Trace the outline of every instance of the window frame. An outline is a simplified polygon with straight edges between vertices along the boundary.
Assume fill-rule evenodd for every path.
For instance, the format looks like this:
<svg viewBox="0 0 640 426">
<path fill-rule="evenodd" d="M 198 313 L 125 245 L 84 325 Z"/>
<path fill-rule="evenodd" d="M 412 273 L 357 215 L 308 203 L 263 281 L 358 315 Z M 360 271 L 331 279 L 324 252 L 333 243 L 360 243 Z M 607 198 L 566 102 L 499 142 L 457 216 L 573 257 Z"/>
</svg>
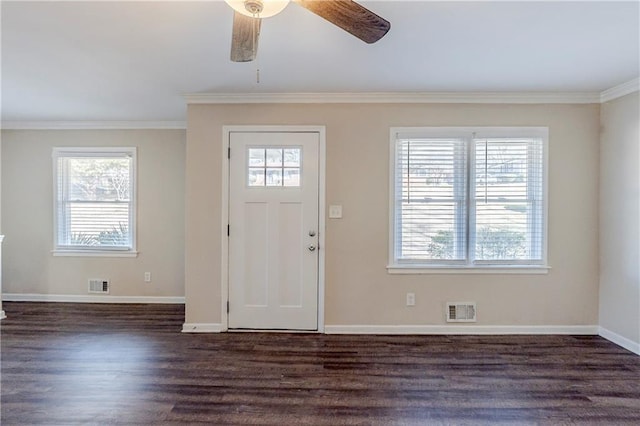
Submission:
<svg viewBox="0 0 640 426">
<path fill-rule="evenodd" d="M 256 145 L 251 145 L 246 147 L 246 159 L 245 170 L 246 188 L 249 190 L 261 189 L 276 190 L 300 190 L 302 187 L 303 155 L 303 145 L 284 145 L 280 146 Z M 282 164 L 279 166 L 271 166 L 267 165 L 266 152 L 268 149 L 283 150 Z M 250 150 L 265 150 L 265 163 L 264 166 L 255 166 L 251 164 Z M 252 169 L 255 170 L 260 169 L 264 169 L 265 174 L 264 185 L 251 185 L 249 176 Z M 284 159 L 284 150 L 295 150 L 298 149 L 298 166 L 286 166 Z M 267 173 L 269 169 L 279 169 L 282 171 L 281 176 L 281 184 L 277 185 L 269 185 L 267 182 Z M 285 170 L 298 169 L 298 176 L 299 180 L 297 185 L 285 185 Z"/>
<path fill-rule="evenodd" d="M 444 274 L 455 273 L 468 274 L 499 273 L 546 274 L 550 268 L 548 261 L 548 141 L 549 127 L 391 127 L 390 132 L 389 159 L 389 211 L 388 272 L 392 274 Z M 466 140 L 467 162 L 465 171 L 466 199 L 465 244 L 465 259 L 461 261 L 457 260 L 414 260 L 398 261 L 396 242 L 396 188 L 397 145 L 399 141 L 412 138 L 462 138 Z M 542 226 L 541 261 L 519 261 L 505 260 L 497 261 L 475 260 L 471 259 L 471 246 L 476 238 L 469 229 L 475 224 L 475 140 L 486 138 L 538 138 L 542 140 Z"/>
<path fill-rule="evenodd" d="M 52 152 L 53 178 L 53 246 L 52 255 L 57 256 L 82 256 L 105 257 L 137 257 L 137 196 L 137 147 L 54 147 Z M 58 160 L 66 157 L 105 158 L 131 158 L 131 164 L 129 172 L 130 176 L 129 226 L 130 240 L 130 246 L 68 246 L 59 244 L 59 229 L 58 224 L 64 219 L 61 215 L 64 209 L 59 209 Z"/>
</svg>

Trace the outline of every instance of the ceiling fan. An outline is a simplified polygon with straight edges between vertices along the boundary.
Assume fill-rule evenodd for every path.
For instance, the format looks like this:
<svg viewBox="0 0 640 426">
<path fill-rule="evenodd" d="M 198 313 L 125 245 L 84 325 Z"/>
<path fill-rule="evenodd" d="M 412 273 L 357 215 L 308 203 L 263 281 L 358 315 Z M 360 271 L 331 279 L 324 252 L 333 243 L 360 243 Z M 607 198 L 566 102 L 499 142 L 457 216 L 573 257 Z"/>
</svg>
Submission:
<svg viewBox="0 0 640 426">
<path fill-rule="evenodd" d="M 351 0 L 292 0 L 297 4 L 332 23 L 367 43 L 374 43 L 383 37 L 390 29 L 390 23 L 386 20 Z M 287 6 L 290 0 L 225 0 L 234 10 L 233 32 L 230 59 L 235 62 L 248 62 L 256 59 L 261 20 L 278 14 Z"/>
</svg>

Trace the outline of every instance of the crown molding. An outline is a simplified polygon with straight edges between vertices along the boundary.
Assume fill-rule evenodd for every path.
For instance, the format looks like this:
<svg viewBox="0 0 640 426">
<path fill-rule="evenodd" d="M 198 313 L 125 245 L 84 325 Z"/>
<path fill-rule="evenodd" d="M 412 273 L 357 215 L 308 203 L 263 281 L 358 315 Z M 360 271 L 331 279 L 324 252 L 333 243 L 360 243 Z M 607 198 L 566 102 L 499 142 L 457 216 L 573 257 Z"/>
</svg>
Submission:
<svg viewBox="0 0 640 426">
<path fill-rule="evenodd" d="M 334 92 L 320 93 L 314 92 L 292 93 L 195 93 L 182 95 L 187 104 L 328 104 L 332 103 L 381 104 L 436 104 L 440 103 L 459 104 L 598 104 L 610 101 L 640 90 L 640 77 L 600 92 L 417 92 L 413 93 L 405 92 Z M 188 127 L 186 121 L 1 121 L 0 129 L 9 130 L 138 130 L 153 129 L 184 130 Z"/>
<path fill-rule="evenodd" d="M 309 104 L 316 103 L 401 103 L 407 104 L 436 103 L 455 103 L 528 104 L 588 104 L 600 102 L 600 93 L 596 92 L 418 92 L 414 93 L 396 92 L 373 92 L 369 93 L 197 93 L 184 95 L 187 104 L 224 104 L 295 103 Z"/>
<path fill-rule="evenodd" d="M 6 130 L 133 130 L 156 129 L 177 129 L 182 130 L 186 129 L 186 121 L 1 121 L 0 128 Z"/>
<path fill-rule="evenodd" d="M 604 91 L 600 95 L 600 102 L 604 103 L 621 97 L 635 92 L 640 91 L 640 78 L 637 78 L 613 87 Z"/>
</svg>

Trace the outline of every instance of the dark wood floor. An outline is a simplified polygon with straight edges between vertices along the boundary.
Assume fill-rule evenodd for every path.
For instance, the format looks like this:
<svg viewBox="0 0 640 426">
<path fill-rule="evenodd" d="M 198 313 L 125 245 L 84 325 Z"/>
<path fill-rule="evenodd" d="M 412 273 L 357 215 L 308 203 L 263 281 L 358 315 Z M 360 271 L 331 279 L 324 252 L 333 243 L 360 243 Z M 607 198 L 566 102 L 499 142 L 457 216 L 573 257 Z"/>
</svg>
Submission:
<svg viewBox="0 0 640 426">
<path fill-rule="evenodd" d="M 254 333 L 180 334 L 184 313 L 181 305 L 100 305 L 16 302 L 3 304 L 8 318 L 1 321 L 1 421 L 2 425 L 147 424 L 182 424 L 186 423 L 299 425 L 514 424 L 640 424 L 640 357 L 595 336 L 352 336 Z"/>
</svg>

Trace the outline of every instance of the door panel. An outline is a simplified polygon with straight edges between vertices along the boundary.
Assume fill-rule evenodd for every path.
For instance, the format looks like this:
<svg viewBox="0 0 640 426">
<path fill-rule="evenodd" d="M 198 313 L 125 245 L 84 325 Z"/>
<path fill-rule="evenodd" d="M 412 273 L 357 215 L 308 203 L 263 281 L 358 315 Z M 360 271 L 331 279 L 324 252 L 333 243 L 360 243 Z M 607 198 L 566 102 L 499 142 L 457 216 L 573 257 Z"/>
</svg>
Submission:
<svg viewBox="0 0 640 426">
<path fill-rule="evenodd" d="M 244 240 L 244 256 L 245 260 L 242 272 L 244 276 L 244 304 L 250 306 L 260 306 L 264 307 L 268 304 L 267 300 L 268 292 L 266 282 L 263 278 L 268 272 L 268 260 L 264 253 L 268 252 L 269 247 L 268 234 L 268 205 L 265 203 L 245 203 L 244 222 L 246 235 L 251 237 Z M 245 267 L 250 264 L 249 268 Z"/>
<path fill-rule="evenodd" d="M 280 306 L 298 307 L 302 307 L 302 298 L 303 292 L 302 285 L 304 281 L 304 277 L 302 268 L 303 262 L 303 255 L 307 255 L 299 248 L 305 244 L 302 225 L 303 214 L 302 204 L 297 203 L 283 203 L 280 205 L 278 230 L 279 242 L 279 248 L 278 252 L 281 257 L 279 264 L 278 291 Z"/>
<path fill-rule="evenodd" d="M 229 328 L 317 330 L 318 325 L 318 249 L 318 178 L 319 134 L 312 132 L 230 132 L 229 219 L 230 225 L 229 248 Z"/>
</svg>

